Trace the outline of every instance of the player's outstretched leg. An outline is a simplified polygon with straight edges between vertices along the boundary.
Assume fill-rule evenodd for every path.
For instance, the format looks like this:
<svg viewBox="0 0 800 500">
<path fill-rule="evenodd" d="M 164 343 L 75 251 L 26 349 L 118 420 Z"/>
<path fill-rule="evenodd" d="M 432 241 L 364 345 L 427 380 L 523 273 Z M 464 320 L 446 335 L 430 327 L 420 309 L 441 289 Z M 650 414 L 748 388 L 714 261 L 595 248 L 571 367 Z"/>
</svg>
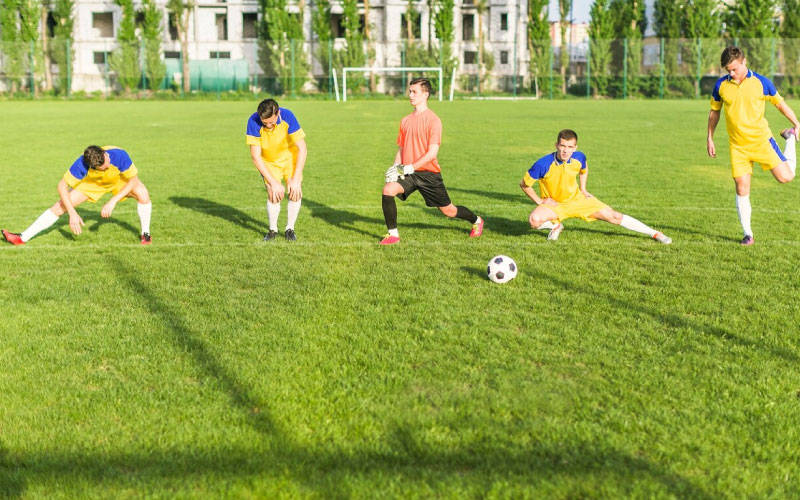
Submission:
<svg viewBox="0 0 800 500">
<path fill-rule="evenodd" d="M 672 244 L 672 239 L 661 232 L 655 230 L 636 219 L 627 215 L 617 212 L 608 207 L 593 214 L 592 217 L 599 220 L 603 220 L 615 224 L 632 231 L 647 235 L 659 242 L 663 244 Z"/>
<path fill-rule="evenodd" d="M 782 131 L 781 135 L 786 141 L 783 154 L 787 161 L 790 170 L 793 177 L 796 173 L 796 165 L 797 161 L 796 154 L 796 146 L 797 138 L 795 135 L 793 127 Z"/>
</svg>

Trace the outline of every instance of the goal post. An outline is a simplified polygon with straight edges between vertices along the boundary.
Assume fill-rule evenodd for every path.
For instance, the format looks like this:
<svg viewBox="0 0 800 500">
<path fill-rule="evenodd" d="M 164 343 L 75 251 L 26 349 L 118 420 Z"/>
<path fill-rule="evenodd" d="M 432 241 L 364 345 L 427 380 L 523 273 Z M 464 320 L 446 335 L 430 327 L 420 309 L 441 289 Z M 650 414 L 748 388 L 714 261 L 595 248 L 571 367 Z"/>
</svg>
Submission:
<svg viewBox="0 0 800 500">
<path fill-rule="evenodd" d="M 439 101 L 443 101 L 443 71 L 442 67 L 344 67 L 342 70 L 342 91 L 343 101 L 347 102 L 347 76 L 348 72 L 369 73 L 383 73 L 398 72 L 402 73 L 413 72 L 438 72 L 438 95 Z"/>
</svg>

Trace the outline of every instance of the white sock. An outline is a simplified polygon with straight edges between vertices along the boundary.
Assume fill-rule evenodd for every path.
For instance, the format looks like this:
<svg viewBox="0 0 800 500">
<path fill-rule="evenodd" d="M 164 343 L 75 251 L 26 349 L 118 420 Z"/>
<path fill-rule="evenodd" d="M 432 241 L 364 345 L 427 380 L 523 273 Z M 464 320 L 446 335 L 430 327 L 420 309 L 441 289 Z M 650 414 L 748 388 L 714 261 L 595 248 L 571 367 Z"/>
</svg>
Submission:
<svg viewBox="0 0 800 500">
<path fill-rule="evenodd" d="M 796 161 L 797 163 L 795 147 L 797 139 L 795 138 L 794 134 L 790 134 L 788 139 L 786 141 L 784 151 L 783 153 L 787 160 L 790 169 L 793 175 L 796 173 Z"/>
<path fill-rule="evenodd" d="M 277 225 L 280 210 L 281 208 L 280 203 L 273 203 L 268 200 L 266 206 L 269 222 L 269 230 L 277 232 L 278 223 Z"/>
<path fill-rule="evenodd" d="M 286 229 L 294 229 L 295 224 L 300 210 L 301 204 L 301 200 L 295 201 L 289 200 L 287 204 L 287 222 Z"/>
<path fill-rule="evenodd" d="M 147 204 L 139 203 L 137 209 L 140 220 L 141 226 L 141 230 L 142 234 L 150 233 L 150 225 L 152 209 L 152 202 L 145 203 Z"/>
<path fill-rule="evenodd" d="M 620 224 L 624 228 L 653 237 L 657 232 L 648 226 L 644 224 L 636 219 L 629 216 L 622 214 L 622 220 Z"/>
<path fill-rule="evenodd" d="M 399 232 L 397 228 L 393 228 L 395 229 L 388 229 L 388 234 L 391 236 L 398 237 L 399 239 Z"/>
<path fill-rule="evenodd" d="M 749 195 L 742 196 L 736 195 L 736 204 L 740 222 L 743 230 L 744 236 L 753 236 L 751 225 L 751 212 L 752 214 L 751 204 L 749 199 Z"/>
<path fill-rule="evenodd" d="M 556 227 L 557 224 L 552 221 L 546 221 L 536 228 L 538 230 L 544 230 L 546 229 L 551 230 Z"/>
<path fill-rule="evenodd" d="M 37 234 L 53 225 L 57 221 L 59 217 L 49 209 L 47 209 L 24 231 L 21 234 L 21 238 L 23 242 L 27 242 Z"/>
</svg>

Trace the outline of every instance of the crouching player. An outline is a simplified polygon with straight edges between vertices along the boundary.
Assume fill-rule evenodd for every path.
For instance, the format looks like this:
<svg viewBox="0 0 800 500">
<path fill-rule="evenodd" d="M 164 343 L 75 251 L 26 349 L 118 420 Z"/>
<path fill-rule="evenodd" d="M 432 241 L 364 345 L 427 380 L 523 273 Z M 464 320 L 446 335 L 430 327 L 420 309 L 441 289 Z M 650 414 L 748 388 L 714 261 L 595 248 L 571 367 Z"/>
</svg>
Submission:
<svg viewBox="0 0 800 500">
<path fill-rule="evenodd" d="M 22 245 L 39 233 L 53 225 L 65 212 L 69 214 L 69 223 L 71 231 L 76 235 L 80 235 L 85 224 L 75 208 L 86 201 L 97 202 L 105 193 L 112 192 L 112 198 L 102 206 L 101 213 L 102 218 L 110 217 L 117 203 L 130 196 L 138 200 L 138 213 L 141 224 L 140 242 L 144 245 L 151 244 L 150 225 L 152 205 L 146 186 L 138 179 L 138 171 L 127 152 L 114 146 L 101 147 L 93 145 L 86 148 L 82 156 L 78 158 L 64 175 L 57 187 L 60 200 L 38 217 L 33 224 L 20 234 L 2 230 L 3 237 L 9 242 L 15 245 Z"/>
<path fill-rule="evenodd" d="M 585 189 L 588 175 L 586 156 L 577 149 L 577 135 L 573 130 L 566 129 L 559 132 L 556 144 L 556 151 L 537 160 L 524 175 L 520 187 L 531 200 L 538 205 L 530 214 L 529 223 L 533 229 L 551 229 L 547 240 L 557 240 L 564 226 L 562 222 L 569 218 L 578 217 L 590 222 L 596 220 L 603 220 L 649 236 L 664 244 L 670 244 L 673 240 L 662 233 L 654 230 L 634 218 L 617 212 L 597 199 Z M 534 192 L 533 185 L 539 180 L 541 197 Z M 580 186 L 576 180 L 576 175 L 580 180 Z"/>
</svg>

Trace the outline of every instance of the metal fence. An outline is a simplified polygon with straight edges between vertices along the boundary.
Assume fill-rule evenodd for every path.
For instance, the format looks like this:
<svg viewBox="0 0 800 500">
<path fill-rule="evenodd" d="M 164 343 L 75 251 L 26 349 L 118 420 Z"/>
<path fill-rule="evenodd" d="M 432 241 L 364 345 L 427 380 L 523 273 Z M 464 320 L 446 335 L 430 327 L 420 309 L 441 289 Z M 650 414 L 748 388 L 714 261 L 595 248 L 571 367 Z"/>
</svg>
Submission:
<svg viewBox="0 0 800 500">
<path fill-rule="evenodd" d="M 315 96 L 334 99 L 336 88 L 341 86 L 342 67 L 443 67 L 445 97 L 452 91 L 457 98 L 502 96 L 550 98 L 575 97 L 610 98 L 694 98 L 708 95 L 716 79 L 724 73 L 719 63 L 720 52 L 730 43 L 744 48 L 749 68 L 772 79 L 783 95 L 800 97 L 800 39 L 646 39 L 589 39 L 564 47 L 553 46 L 549 40 L 491 42 L 461 41 L 450 44 L 411 42 L 366 43 L 358 50 L 349 50 L 343 39 L 323 43 L 303 41 L 263 44 L 256 42 L 190 42 L 187 68 L 189 85 L 183 85 L 183 51 L 165 51 L 160 47 L 148 47 L 145 42 L 124 45 L 111 40 L 74 43 L 55 40 L 19 43 L 0 42 L 0 93 L 24 98 L 47 94 L 69 97 L 78 93 L 108 96 L 117 94 L 147 96 L 157 92 L 180 96 L 186 93 L 267 93 L 294 97 Z M 436 74 L 397 72 L 348 75 L 348 96 L 395 96 L 404 94 L 410 76 L 432 76 Z M 568 62 L 561 68 L 562 48 Z"/>
</svg>

